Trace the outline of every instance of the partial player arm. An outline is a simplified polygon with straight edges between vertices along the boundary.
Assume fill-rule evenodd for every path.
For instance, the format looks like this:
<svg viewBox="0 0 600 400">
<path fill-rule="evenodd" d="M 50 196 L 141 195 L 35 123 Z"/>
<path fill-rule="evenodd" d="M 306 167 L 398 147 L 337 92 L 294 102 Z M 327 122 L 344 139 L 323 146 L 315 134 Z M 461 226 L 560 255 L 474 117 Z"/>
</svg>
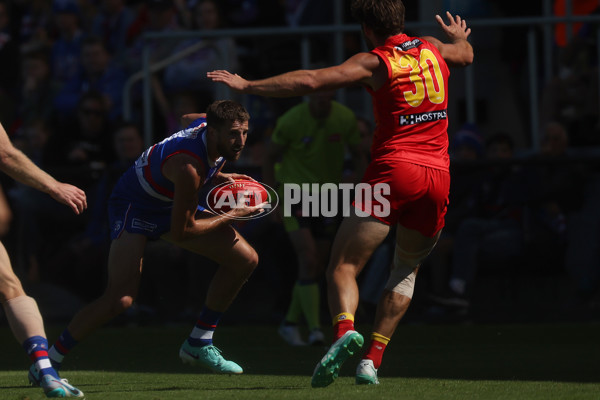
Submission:
<svg viewBox="0 0 600 400">
<path fill-rule="evenodd" d="M 191 123 L 197 119 L 202 118 L 206 118 L 206 114 L 204 113 L 192 113 L 184 115 L 180 118 L 181 125 L 182 127 L 187 128 Z"/>
<path fill-rule="evenodd" d="M 451 13 L 447 12 L 446 14 L 449 22 L 447 26 L 440 15 L 436 15 L 436 19 L 438 23 L 452 43 L 444 43 L 434 37 L 428 36 L 422 38 L 436 46 L 442 56 L 450 66 L 465 66 L 470 65 L 473 61 L 474 55 L 472 45 L 466 40 L 471 32 L 471 28 L 467 28 L 466 21 L 457 15 L 453 17 Z"/>
<path fill-rule="evenodd" d="M 24 184 L 48 194 L 57 201 L 68 206 L 78 215 L 87 208 L 87 202 L 85 192 L 75 186 L 57 181 L 47 173 L 42 170 L 36 165 L 23 153 L 12 145 L 9 138 L 1 124 L 0 125 L 0 169 L 14 179 Z"/>
<path fill-rule="evenodd" d="M 236 74 L 223 70 L 207 72 L 207 77 L 216 82 L 224 83 L 237 92 L 251 94 L 274 97 L 287 97 L 300 96 L 322 90 L 333 90 L 356 84 L 363 84 L 372 87 L 376 87 L 376 72 L 382 68 L 380 58 L 370 53 L 358 53 L 340 65 L 314 70 L 296 70 L 272 77 L 260 80 L 249 81 Z"/>
<path fill-rule="evenodd" d="M 200 219 L 195 218 L 199 201 L 198 193 L 203 183 L 203 169 L 195 158 L 185 154 L 181 154 L 172 157 L 165 163 L 162 169 L 162 174 L 174 183 L 174 194 L 170 233 L 173 240 L 179 242 L 210 232 L 221 226 L 230 224 L 233 220 L 232 218 L 246 216 L 258 211 L 261 206 L 235 208 L 228 212 L 228 216 L 218 215 Z"/>
</svg>

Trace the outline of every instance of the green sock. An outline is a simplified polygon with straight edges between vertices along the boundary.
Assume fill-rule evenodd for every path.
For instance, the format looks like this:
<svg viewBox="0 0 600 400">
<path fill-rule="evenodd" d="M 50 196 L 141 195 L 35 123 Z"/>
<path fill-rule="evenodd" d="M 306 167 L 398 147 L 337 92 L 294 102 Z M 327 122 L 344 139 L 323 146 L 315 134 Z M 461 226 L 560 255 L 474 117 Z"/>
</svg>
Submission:
<svg viewBox="0 0 600 400">
<path fill-rule="evenodd" d="M 298 323 L 301 315 L 302 314 L 302 310 L 299 289 L 299 284 L 300 283 L 296 282 L 293 288 L 291 300 L 285 319 L 286 322 L 294 323 Z"/>
<path fill-rule="evenodd" d="M 320 295 L 319 286 L 315 281 L 310 283 L 297 283 L 297 285 L 301 307 L 307 322 L 309 330 L 312 330 L 320 327 L 319 309 L 320 305 Z"/>
</svg>

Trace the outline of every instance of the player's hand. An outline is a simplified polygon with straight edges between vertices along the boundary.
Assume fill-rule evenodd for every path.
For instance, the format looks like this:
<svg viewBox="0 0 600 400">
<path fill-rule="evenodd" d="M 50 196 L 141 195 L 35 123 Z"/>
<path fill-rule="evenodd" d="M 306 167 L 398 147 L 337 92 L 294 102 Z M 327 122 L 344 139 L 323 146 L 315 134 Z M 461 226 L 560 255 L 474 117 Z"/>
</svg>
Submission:
<svg viewBox="0 0 600 400">
<path fill-rule="evenodd" d="M 245 204 L 243 199 L 236 207 L 226 213 L 230 217 L 233 219 L 246 217 L 248 216 L 261 214 L 264 210 L 264 207 L 269 203 L 265 202 L 254 206 L 249 206 Z"/>
<path fill-rule="evenodd" d="M 450 40 L 454 42 L 454 41 L 464 39 L 465 41 L 471 32 L 471 28 L 467 28 L 466 20 L 461 19 L 459 15 L 454 16 L 449 12 L 445 12 L 448 19 L 448 25 L 446 25 L 440 15 L 436 15 L 435 17 L 438 23 Z"/>
<path fill-rule="evenodd" d="M 256 181 L 255 179 L 249 176 L 244 174 L 232 173 L 224 173 L 220 172 L 215 178 L 217 184 L 219 184 L 225 182 L 231 183 L 235 183 L 235 180 L 239 180 L 243 179 L 257 182 Z"/>
<path fill-rule="evenodd" d="M 256 183 L 256 180 L 250 176 L 243 174 L 234 173 L 230 173 L 228 174 L 223 174 L 228 181 L 233 183 L 236 181 L 234 180 L 239 180 L 243 179 L 246 180 L 255 181 Z"/>
<path fill-rule="evenodd" d="M 236 74 L 233 74 L 225 70 L 216 70 L 211 72 L 207 72 L 207 77 L 214 82 L 220 82 L 225 84 L 235 91 L 239 92 L 243 92 L 248 85 L 248 81 Z"/>
<path fill-rule="evenodd" d="M 64 183 L 58 182 L 56 188 L 50 192 L 51 197 L 57 201 L 68 206 L 77 214 L 81 214 L 87 208 L 87 204 L 86 195 L 84 191 L 72 185 Z"/>
</svg>

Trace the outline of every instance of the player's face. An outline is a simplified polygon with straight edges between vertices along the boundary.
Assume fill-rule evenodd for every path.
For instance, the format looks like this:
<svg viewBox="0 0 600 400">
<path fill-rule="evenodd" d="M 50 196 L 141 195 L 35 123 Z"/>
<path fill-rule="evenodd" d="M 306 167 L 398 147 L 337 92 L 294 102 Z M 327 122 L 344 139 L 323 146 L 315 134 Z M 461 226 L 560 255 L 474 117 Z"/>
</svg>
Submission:
<svg viewBox="0 0 600 400">
<path fill-rule="evenodd" d="M 224 124 L 218 131 L 218 140 L 217 149 L 220 155 L 224 157 L 228 161 L 235 161 L 239 159 L 242 149 L 244 148 L 247 137 L 248 129 L 248 121 L 235 121 Z"/>
</svg>

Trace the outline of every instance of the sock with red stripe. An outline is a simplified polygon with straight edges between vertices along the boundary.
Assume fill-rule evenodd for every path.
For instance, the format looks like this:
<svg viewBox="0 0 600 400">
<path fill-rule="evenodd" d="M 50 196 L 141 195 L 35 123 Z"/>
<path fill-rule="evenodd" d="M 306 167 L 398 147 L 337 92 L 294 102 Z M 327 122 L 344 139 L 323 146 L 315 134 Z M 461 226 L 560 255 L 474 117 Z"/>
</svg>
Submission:
<svg viewBox="0 0 600 400">
<path fill-rule="evenodd" d="M 212 338 L 218 323 L 222 315 L 222 312 L 218 312 L 210 309 L 204 306 L 195 325 L 193 330 L 187 340 L 191 346 L 200 347 L 211 345 L 213 344 Z"/>
<path fill-rule="evenodd" d="M 54 344 L 50 349 L 48 353 L 51 361 L 54 368 L 58 370 L 62 363 L 64 358 L 72 349 L 79 342 L 73 338 L 68 329 L 65 329 Z"/>
<path fill-rule="evenodd" d="M 48 344 L 47 339 L 41 336 L 32 336 L 24 341 L 22 345 L 31 360 L 34 364 L 39 374 L 40 378 L 46 375 L 50 375 L 57 379 L 60 379 L 52 365 L 48 355 Z"/>
<path fill-rule="evenodd" d="M 344 312 L 339 314 L 333 318 L 334 338 L 334 342 L 343 336 L 347 331 L 354 330 L 354 316 L 349 313 Z"/>
<path fill-rule="evenodd" d="M 363 358 L 372 360 L 375 369 L 379 368 L 381 364 L 383 354 L 390 340 L 390 339 L 380 334 L 373 332 L 371 336 L 371 343 L 369 349 Z"/>
</svg>

